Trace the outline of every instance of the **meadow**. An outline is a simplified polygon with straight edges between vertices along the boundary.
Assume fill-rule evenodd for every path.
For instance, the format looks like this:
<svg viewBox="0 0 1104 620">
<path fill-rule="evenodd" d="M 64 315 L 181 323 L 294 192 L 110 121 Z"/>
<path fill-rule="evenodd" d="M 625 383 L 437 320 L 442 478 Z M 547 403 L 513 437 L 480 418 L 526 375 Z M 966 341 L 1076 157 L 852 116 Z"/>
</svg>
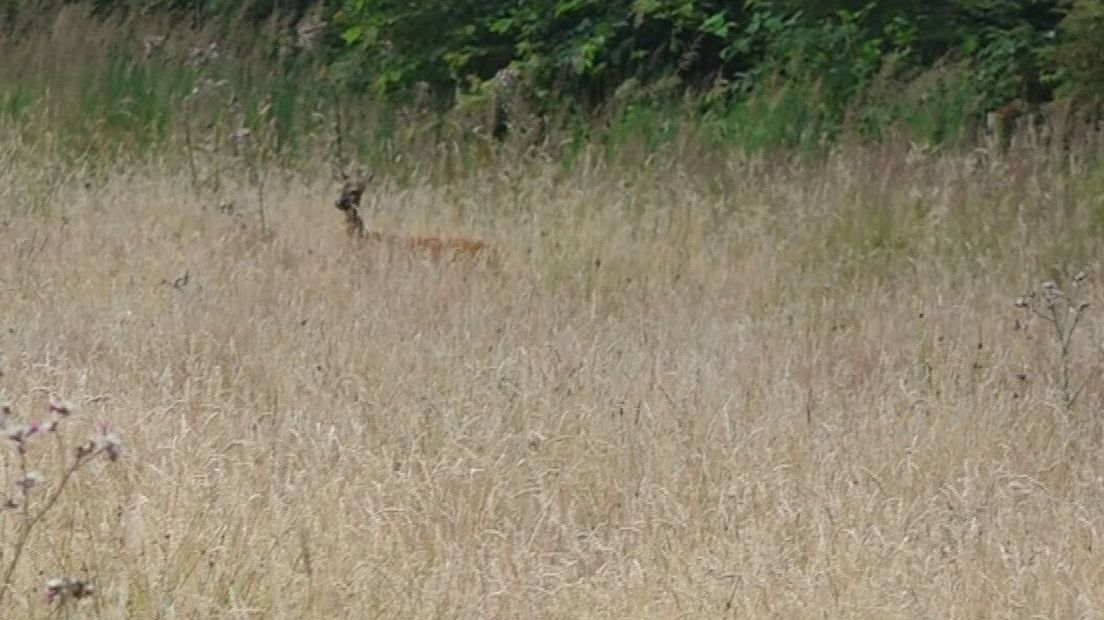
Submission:
<svg viewBox="0 0 1104 620">
<path fill-rule="evenodd" d="M 73 445 L 106 424 L 126 443 L 122 459 L 88 463 L 30 536 L 5 601 L 8 617 L 159 618 L 1095 617 L 1104 613 L 1102 428 L 1100 255 L 1104 189 L 1097 136 L 1066 153 L 1018 139 L 1006 154 L 989 147 L 924 149 L 903 141 L 840 145 L 819 159 L 720 152 L 687 137 L 656 151 L 581 149 L 572 164 L 506 152 L 454 176 L 409 166 L 399 180 L 382 169 L 366 193 L 363 215 L 371 227 L 396 234 L 461 234 L 481 238 L 502 254 L 494 268 L 428 260 L 347 239 L 333 203 L 338 187 L 322 165 L 291 170 L 275 165 L 225 177 L 218 194 L 199 191 L 181 153 L 99 168 L 33 157 L 8 133 L 9 160 L 0 169 L 0 385 L 18 419 L 44 418 L 50 394 L 76 405 L 64 438 Z M 33 507 L 55 486 L 62 466 L 52 440 L 37 436 L 26 451 L 44 480 L 28 494 Z M 91 580 L 97 591 L 83 601 L 46 602 L 45 581 L 62 576 Z M 21 516 L 12 509 L 2 515 L 5 561 Z M 10 449 L 4 465 L 9 487 L 21 470 Z M 1067 340 L 1054 329 L 1081 317 Z"/>
</svg>

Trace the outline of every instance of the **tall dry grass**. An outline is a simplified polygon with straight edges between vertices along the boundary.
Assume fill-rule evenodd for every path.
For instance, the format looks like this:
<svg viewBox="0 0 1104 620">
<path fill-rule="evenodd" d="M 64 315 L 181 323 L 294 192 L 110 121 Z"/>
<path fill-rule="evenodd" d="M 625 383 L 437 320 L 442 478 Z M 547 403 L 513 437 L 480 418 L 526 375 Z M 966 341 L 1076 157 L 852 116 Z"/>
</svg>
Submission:
<svg viewBox="0 0 1104 620">
<path fill-rule="evenodd" d="M 5 617 L 55 618 L 41 593 L 46 578 L 61 574 L 92 579 L 98 594 L 77 608 L 78 617 L 190 618 L 419 617 L 1093 617 L 1104 613 L 1104 502 L 1099 333 L 1104 307 L 1096 293 L 1069 361 L 1077 379 L 1090 379 L 1072 411 L 1063 408 L 1054 344 L 1045 325 L 1012 306 L 1016 297 L 1039 282 L 1085 269 L 1099 281 L 1104 174 L 1077 156 L 1067 168 L 1042 150 L 1016 147 L 1004 159 L 983 151 L 926 153 L 899 145 L 848 147 L 819 163 L 698 153 L 687 143 L 635 167 L 585 151 L 571 170 L 537 160 L 507 162 L 441 183 L 379 181 L 364 212 L 383 231 L 480 235 L 504 252 L 499 271 L 445 267 L 349 244 L 332 203 L 336 184 L 272 172 L 263 234 L 251 209 L 252 187 L 226 185 L 236 211 L 194 196 L 183 167 L 156 162 L 92 177 L 75 168 L 63 174 L 18 157 L 0 173 L 0 384 L 18 412 L 36 412 L 43 388 L 85 405 L 73 424 L 112 423 L 128 444 L 123 461 L 85 470 L 31 541 Z"/>
</svg>

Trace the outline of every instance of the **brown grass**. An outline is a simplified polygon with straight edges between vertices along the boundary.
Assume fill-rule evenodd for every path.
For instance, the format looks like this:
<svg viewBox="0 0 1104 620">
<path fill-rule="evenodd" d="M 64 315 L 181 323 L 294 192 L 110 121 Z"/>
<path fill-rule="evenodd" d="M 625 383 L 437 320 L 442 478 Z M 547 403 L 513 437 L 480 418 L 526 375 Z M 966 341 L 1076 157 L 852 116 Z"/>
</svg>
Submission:
<svg viewBox="0 0 1104 620">
<path fill-rule="evenodd" d="M 1094 379 L 1069 414 L 1062 409 L 1052 342 L 1038 322 L 1019 330 L 1013 299 L 1057 270 L 1099 270 L 1104 178 L 1098 168 L 1057 169 L 1045 155 L 1013 149 L 1005 161 L 979 153 L 928 155 L 888 146 L 850 149 L 819 165 L 714 156 L 656 156 L 643 173 L 619 169 L 585 154 L 570 174 L 553 165 L 519 164 L 437 185 L 378 186 L 379 220 L 398 234 L 430 229 L 477 235 L 508 251 L 501 272 L 462 271 L 424 261 L 378 259 L 350 245 L 334 222 L 333 186 L 293 181 L 267 189 L 270 235 L 189 197 L 187 175 L 150 165 L 83 186 L 78 174 L 49 195 L 50 213 L 24 213 L 24 206 L 41 204 L 40 169 L 15 165 L 0 187 L 0 384 L 20 411 L 36 411 L 42 387 L 87 405 L 73 424 L 114 423 L 129 446 L 123 462 L 85 470 L 33 539 L 14 583 L 10 617 L 53 618 L 41 594 L 47 577 L 91 577 L 98 589 L 83 618 L 690 617 L 1091 617 L 1104 614 L 1104 484 L 1099 417 L 1104 389 Z M 1087 339 L 1076 350 L 1075 375 L 1098 378 L 1099 353 Z M 1084 334 L 1101 329 L 1104 307 L 1094 295 Z"/>
</svg>

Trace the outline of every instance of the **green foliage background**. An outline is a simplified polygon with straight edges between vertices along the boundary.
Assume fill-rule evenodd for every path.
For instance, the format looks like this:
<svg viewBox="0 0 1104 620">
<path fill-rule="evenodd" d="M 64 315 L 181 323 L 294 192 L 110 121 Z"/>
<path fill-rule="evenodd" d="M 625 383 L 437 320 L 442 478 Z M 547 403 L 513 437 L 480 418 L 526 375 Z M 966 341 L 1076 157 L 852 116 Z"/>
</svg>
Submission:
<svg viewBox="0 0 1104 620">
<path fill-rule="evenodd" d="M 1104 58 L 1100 0 L 961 0 L 856 2 L 851 0 L 747 0 L 741 3 L 712 0 L 563 0 L 405 3 L 382 0 L 345 0 L 332 16 L 345 46 L 336 52 L 345 60 L 352 82 L 387 94 L 403 92 L 422 80 L 441 92 L 475 87 L 506 66 L 517 66 L 547 104 L 599 104 L 629 78 L 649 83 L 674 76 L 689 89 L 707 90 L 722 82 L 736 100 L 768 83 L 816 85 L 829 112 L 837 115 L 879 77 L 907 81 L 936 66 L 959 65 L 981 109 L 1019 97 L 1040 101 L 1089 78 L 1080 67 L 1091 57 Z"/>
<path fill-rule="evenodd" d="M 96 0 L 89 4 L 91 19 L 119 26 L 112 59 L 89 69 L 80 118 L 94 116 L 105 125 L 125 124 L 117 103 L 141 106 L 143 142 L 169 133 L 173 109 L 198 79 L 230 78 L 251 106 L 241 117 L 274 116 L 281 145 L 293 149 L 306 112 L 342 101 L 372 101 L 382 110 L 404 109 L 416 103 L 439 114 L 470 112 L 499 136 L 523 114 L 571 128 L 569 132 L 659 139 L 674 124 L 697 123 L 707 138 L 748 148 L 818 147 L 851 133 L 876 139 L 893 130 L 928 144 L 973 137 L 988 112 L 1017 99 L 1031 105 L 1066 99 L 1082 109 L 1099 109 L 1104 93 L 1104 0 L 954 0 L 861 2 L 853 0 L 431 0 L 416 2 L 388 0 Z M 218 40 L 232 50 L 222 68 L 197 71 L 166 63 L 151 72 L 133 39 L 156 22 L 173 38 Z M 56 13 L 74 4 L 57 0 L 0 0 L 4 52 L 42 35 Z M 33 109 L 49 84 L 14 66 L 0 89 L 0 114 L 12 117 Z M 373 119 L 374 128 L 385 136 L 400 125 L 386 110 Z M 316 26 L 310 45 L 294 45 L 306 22 Z M 434 131 L 443 132 L 448 122 L 437 122 Z"/>
</svg>

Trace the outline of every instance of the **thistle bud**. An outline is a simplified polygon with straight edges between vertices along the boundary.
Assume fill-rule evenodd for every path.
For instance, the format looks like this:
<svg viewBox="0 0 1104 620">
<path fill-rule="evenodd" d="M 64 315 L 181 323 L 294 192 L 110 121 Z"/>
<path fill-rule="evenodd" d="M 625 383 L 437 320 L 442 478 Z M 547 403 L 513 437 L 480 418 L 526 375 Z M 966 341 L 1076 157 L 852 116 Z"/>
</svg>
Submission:
<svg viewBox="0 0 1104 620">
<path fill-rule="evenodd" d="M 79 600 L 90 596 L 95 593 L 95 589 L 92 583 L 86 580 L 65 578 L 56 578 L 48 581 L 46 585 L 46 598 L 48 604 L 69 599 Z"/>
</svg>

